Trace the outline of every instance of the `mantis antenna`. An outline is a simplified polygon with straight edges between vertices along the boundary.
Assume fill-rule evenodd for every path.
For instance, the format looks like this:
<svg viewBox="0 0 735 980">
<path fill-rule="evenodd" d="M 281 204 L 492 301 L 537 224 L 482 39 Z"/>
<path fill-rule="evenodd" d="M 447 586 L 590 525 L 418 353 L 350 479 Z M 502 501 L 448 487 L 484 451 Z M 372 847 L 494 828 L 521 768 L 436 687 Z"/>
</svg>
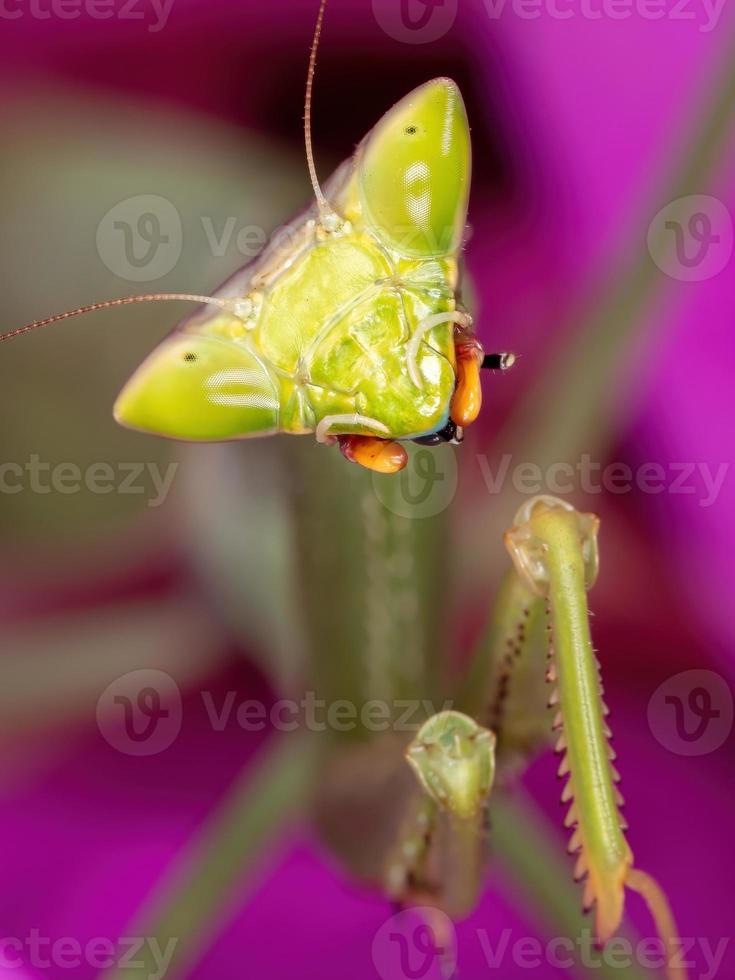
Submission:
<svg viewBox="0 0 735 980">
<path fill-rule="evenodd" d="M 35 321 L 0 335 L 0 343 L 58 321 L 98 310 L 135 303 L 178 300 L 218 306 L 238 316 L 237 299 L 226 299 L 186 293 L 160 293 L 158 294 L 145 294 L 98 302 Z M 326 218 L 332 215 L 332 211 L 321 189 L 316 172 L 313 155 L 311 128 L 311 114 L 313 83 L 316 65 L 316 59 L 327 0 L 321 0 L 311 46 L 307 76 L 304 111 L 304 131 L 307 162 L 311 182 L 321 217 Z"/>
<path fill-rule="evenodd" d="M 40 319 L 0 335 L 0 342 L 5 341 L 65 319 L 103 309 L 136 303 L 177 300 L 217 306 L 237 316 L 241 315 L 238 306 L 243 300 L 207 296 L 187 293 L 158 293 L 132 296 L 98 302 Z M 307 161 L 311 182 L 320 214 L 323 219 L 327 219 L 334 214 L 321 189 L 316 172 L 313 155 L 311 128 L 311 111 L 313 86 L 317 54 L 327 0 L 321 0 L 311 46 L 306 85 L 304 111 L 304 130 Z"/>
<path fill-rule="evenodd" d="M 305 94 L 304 111 L 304 131 L 306 155 L 310 178 L 320 215 L 324 217 L 333 213 L 321 189 L 316 171 L 313 154 L 311 126 L 311 118 L 312 96 L 317 54 L 327 0 L 320 0 L 320 4 L 310 51 Z"/>
<path fill-rule="evenodd" d="M 102 301 L 50 316 L 27 324 L 0 335 L 0 342 L 5 341 L 42 327 L 47 326 L 61 320 L 99 310 L 136 303 L 174 300 L 215 305 L 239 317 L 238 305 L 243 301 L 236 298 L 229 299 L 188 293 L 159 293 L 157 294 L 145 294 Z"/>
</svg>

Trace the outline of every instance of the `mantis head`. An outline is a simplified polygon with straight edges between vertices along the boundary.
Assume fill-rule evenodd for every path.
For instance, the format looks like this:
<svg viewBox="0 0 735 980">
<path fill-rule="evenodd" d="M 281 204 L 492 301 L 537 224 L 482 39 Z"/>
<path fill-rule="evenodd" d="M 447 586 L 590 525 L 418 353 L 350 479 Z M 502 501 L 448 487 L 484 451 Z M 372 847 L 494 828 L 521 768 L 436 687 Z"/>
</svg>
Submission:
<svg viewBox="0 0 735 980">
<path fill-rule="evenodd" d="M 188 293 L 155 293 L 102 301 L 31 323 L 0 336 L 2 341 L 63 319 L 95 310 L 138 302 L 181 300 L 218 307 L 223 313 L 199 314 L 164 340 L 134 373 L 114 405 L 114 418 L 124 426 L 176 439 L 217 441 L 269 434 L 282 428 L 289 404 L 297 412 L 302 402 L 285 391 L 265 352 L 242 341 L 243 319 L 238 307 L 252 301 L 242 294 L 206 296 Z M 400 260 L 449 259 L 448 267 L 436 266 L 448 288 L 456 283 L 456 258 L 465 228 L 470 179 L 470 134 L 464 105 L 459 89 L 451 79 L 439 77 L 417 87 L 387 112 L 359 145 L 348 169 L 350 178 L 337 205 L 348 205 L 359 224 L 354 234 L 373 239 L 372 249 L 381 256 L 389 249 Z M 340 229 L 339 218 L 321 190 L 314 167 L 310 126 L 311 96 L 317 46 L 326 0 L 321 0 L 310 60 L 305 103 L 305 142 L 319 219 L 303 217 L 320 242 Z M 482 351 L 474 341 L 457 348 L 457 376 L 471 375 L 469 386 L 460 379 L 452 403 L 452 424 L 462 427 L 474 420 L 480 405 L 478 376 Z M 306 303 L 303 283 L 297 284 L 282 309 L 281 346 L 317 320 L 318 312 Z M 337 233 L 334 256 L 321 264 L 325 270 L 336 267 L 338 254 L 342 265 L 336 282 L 352 282 L 353 264 L 365 263 L 365 252 L 357 243 L 347 257 Z M 464 313 L 441 310 L 438 323 L 467 319 Z M 404 451 L 391 456 L 392 473 L 406 464 Z M 295 387 L 306 384 L 310 375 L 299 373 Z M 331 286 L 321 292 L 328 300 Z M 328 270 L 317 274 L 328 279 Z"/>
<path fill-rule="evenodd" d="M 355 186 L 369 226 L 382 241 L 404 255 L 420 258 L 453 254 L 460 245 L 466 218 L 470 173 L 470 141 L 466 113 L 458 87 L 451 79 L 437 78 L 417 88 L 386 113 L 358 148 L 354 166 Z M 229 342 L 207 327 L 176 331 L 161 343 L 135 373 L 118 398 L 113 412 L 117 421 L 126 426 L 164 436 L 190 440 L 222 440 L 272 432 L 278 427 L 278 394 L 265 368 L 246 347 Z"/>
</svg>

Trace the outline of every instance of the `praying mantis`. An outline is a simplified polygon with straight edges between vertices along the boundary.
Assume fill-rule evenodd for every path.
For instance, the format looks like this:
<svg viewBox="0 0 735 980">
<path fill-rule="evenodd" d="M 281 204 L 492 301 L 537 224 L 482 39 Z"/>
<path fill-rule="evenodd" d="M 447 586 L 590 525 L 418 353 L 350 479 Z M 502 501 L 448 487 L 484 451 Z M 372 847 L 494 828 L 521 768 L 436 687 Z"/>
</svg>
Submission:
<svg viewBox="0 0 735 980">
<path fill-rule="evenodd" d="M 0 338 L 6 339 L 74 315 L 128 303 L 182 299 L 205 304 L 160 344 L 129 381 L 114 404 L 114 416 L 123 426 L 180 440 L 215 441 L 285 433 L 315 435 L 318 442 L 337 443 L 345 458 L 380 473 L 396 473 L 406 466 L 407 454 L 400 441 L 461 441 L 463 429 L 477 419 L 481 405 L 480 367 L 507 370 L 516 358 L 510 353 L 485 356 L 459 295 L 459 260 L 466 221 L 471 162 L 469 126 L 461 94 L 452 79 L 438 77 L 418 87 L 387 112 L 321 190 L 314 166 L 310 126 L 311 100 L 318 44 L 325 5 L 320 6 L 309 65 L 305 105 L 305 143 L 315 203 L 291 223 L 286 233 L 209 297 L 172 293 L 135 296 L 91 305 L 29 324 Z"/>
<path fill-rule="evenodd" d="M 326 1 L 321 0 L 307 78 L 305 145 L 316 202 L 292 224 L 287 247 L 270 248 L 212 295 L 152 294 L 98 303 L 32 323 L 4 335 L 3 340 L 88 310 L 140 302 L 188 299 L 202 306 L 151 354 L 119 395 L 113 412 L 122 425 L 178 439 L 201 441 L 238 439 L 281 432 L 316 435 L 317 441 L 338 445 L 343 456 L 378 475 L 395 476 L 409 461 L 403 442 L 458 443 L 481 408 L 480 368 L 507 370 L 515 361 L 512 353 L 485 355 L 459 296 L 459 266 L 470 181 L 470 133 L 459 89 L 450 79 L 437 78 L 416 89 L 389 111 L 322 189 L 315 174 L 309 125 L 316 53 Z M 652 879 L 635 867 L 628 843 L 589 627 L 586 593 L 597 576 L 597 520 L 558 500 L 544 497 L 525 503 L 505 538 L 513 565 L 499 591 L 488 634 L 479 646 L 467 684 L 454 694 L 453 706 L 428 716 L 410 741 L 391 735 L 402 805 L 361 873 L 377 881 L 396 905 L 435 907 L 458 919 L 469 912 L 478 898 L 491 835 L 494 780 L 510 759 L 529 754 L 542 740 L 519 724 L 517 712 L 524 699 L 526 665 L 546 673 L 564 789 L 571 850 L 578 854 L 575 878 L 584 879 L 583 903 L 594 910 L 597 939 L 604 944 L 621 925 L 626 886 L 644 894 L 665 940 L 677 932 L 664 895 Z M 378 514 L 376 500 L 361 496 L 370 548 L 385 537 L 408 549 L 405 519 Z M 337 852 L 346 851 L 329 807 L 345 793 L 344 770 L 338 761 L 316 818 Z M 370 595 L 383 571 L 376 564 L 371 581 L 349 601 L 369 606 L 368 629 L 398 611 L 385 591 Z M 313 606 L 306 615 L 315 642 L 340 614 Z M 373 693 L 387 693 L 379 667 L 372 665 Z M 343 754 L 352 769 L 359 767 L 360 746 Z M 672 964 L 668 975 L 683 980 L 685 968 Z M 548 643 L 549 664 L 533 662 Z M 310 461 L 315 482 L 319 482 L 321 462 Z M 317 581 L 317 555 L 307 555 Z"/>
</svg>

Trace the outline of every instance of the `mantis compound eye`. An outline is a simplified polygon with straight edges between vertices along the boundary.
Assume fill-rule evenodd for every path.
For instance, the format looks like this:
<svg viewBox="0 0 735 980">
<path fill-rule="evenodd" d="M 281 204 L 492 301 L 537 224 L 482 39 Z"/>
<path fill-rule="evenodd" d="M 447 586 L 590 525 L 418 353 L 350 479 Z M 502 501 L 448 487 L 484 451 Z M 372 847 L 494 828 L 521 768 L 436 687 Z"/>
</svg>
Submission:
<svg viewBox="0 0 735 980">
<path fill-rule="evenodd" d="M 417 88 L 386 113 L 373 130 L 362 147 L 359 168 L 361 196 L 369 220 L 382 239 L 403 254 L 424 257 L 448 254 L 460 246 L 466 219 L 470 172 L 470 138 L 465 108 L 457 85 L 448 78 L 437 78 Z"/>
<path fill-rule="evenodd" d="M 128 382 L 116 401 L 114 412 L 116 420 L 127 427 L 170 437 L 191 440 L 204 440 L 237 438 L 250 434 L 273 432 L 277 428 L 279 413 L 278 394 L 271 379 L 258 360 L 246 350 L 205 335 L 178 331 L 162 341 Z"/>
</svg>

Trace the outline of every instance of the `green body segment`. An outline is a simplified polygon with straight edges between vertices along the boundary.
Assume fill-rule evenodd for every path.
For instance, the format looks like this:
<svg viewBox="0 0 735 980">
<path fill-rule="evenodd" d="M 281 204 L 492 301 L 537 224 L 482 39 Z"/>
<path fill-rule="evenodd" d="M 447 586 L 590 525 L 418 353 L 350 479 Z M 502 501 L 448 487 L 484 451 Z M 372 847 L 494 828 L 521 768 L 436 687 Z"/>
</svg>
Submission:
<svg viewBox="0 0 735 980">
<path fill-rule="evenodd" d="M 425 318 L 453 311 L 456 307 L 457 263 L 466 216 L 470 160 L 469 134 L 463 103 L 455 83 L 438 78 L 418 88 L 388 112 L 324 189 L 337 220 L 327 222 L 314 208 L 297 221 L 252 264 L 223 286 L 216 296 L 237 301 L 236 313 L 209 306 L 186 321 L 145 360 L 118 398 L 114 414 L 121 424 L 175 438 L 197 440 L 234 439 L 282 431 L 299 434 L 315 431 L 324 420 L 329 434 L 360 433 L 407 439 L 433 432 L 445 425 L 455 384 L 454 325 L 449 319 L 425 330 Z"/>
</svg>

